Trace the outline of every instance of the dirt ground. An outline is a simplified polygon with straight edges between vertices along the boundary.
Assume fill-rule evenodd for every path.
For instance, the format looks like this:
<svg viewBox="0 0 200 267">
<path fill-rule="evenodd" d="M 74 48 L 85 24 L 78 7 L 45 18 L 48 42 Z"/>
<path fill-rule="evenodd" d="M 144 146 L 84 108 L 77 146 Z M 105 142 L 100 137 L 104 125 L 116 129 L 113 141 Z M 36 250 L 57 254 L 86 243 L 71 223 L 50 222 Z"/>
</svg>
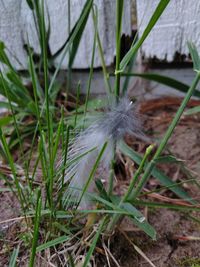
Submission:
<svg viewBox="0 0 200 267">
<path fill-rule="evenodd" d="M 157 232 L 157 241 L 150 240 L 144 233 L 131 231 L 133 224 L 125 219 L 122 223 L 121 227 L 122 231 L 115 236 L 113 244 L 113 252 L 119 260 L 121 266 L 126 267 L 137 267 L 150 266 L 135 250 L 130 243 L 130 240 L 140 248 L 156 267 L 200 267 L 200 240 L 183 240 L 186 236 L 200 237 L 200 215 L 198 212 L 189 212 L 185 213 L 172 211 L 167 209 L 147 209 L 144 211 L 147 216 L 149 223 L 154 226 Z M 167 150 L 178 158 L 184 161 L 184 164 L 187 169 L 183 169 L 177 164 L 166 164 L 159 166 L 173 181 L 182 182 L 192 177 L 198 182 L 200 182 L 200 114 L 189 116 L 183 115 L 176 129 L 167 146 Z M 163 136 L 171 121 L 181 102 L 181 98 L 174 98 L 166 97 L 164 98 L 151 100 L 141 103 L 141 112 L 144 117 L 144 121 L 145 129 L 152 140 L 158 140 Z M 198 201 L 200 200 L 200 189 L 195 185 L 190 183 L 181 185 L 192 197 Z M 138 152 L 144 152 L 145 147 L 143 142 L 137 141 L 129 142 Z M 157 180 L 151 178 L 146 187 L 151 190 L 159 188 L 159 184 Z M 173 199 L 178 197 L 168 190 L 163 190 L 159 195 Z M 200 101 L 192 100 L 187 107 L 193 107 L 199 105 Z M 189 217 L 193 216 L 199 220 L 197 223 Z M 122 229 L 125 228 L 126 235 Z M 124 237 L 129 237 L 129 241 Z M 156 198 L 151 200 L 157 201 Z"/>
<path fill-rule="evenodd" d="M 139 267 L 152 266 L 138 254 L 134 248 L 132 243 L 138 246 L 152 262 L 157 267 L 196 267 L 200 266 L 200 240 L 186 240 L 184 237 L 200 237 L 200 215 L 196 212 L 183 213 L 165 209 L 153 209 L 147 208 L 143 210 L 150 224 L 155 227 L 157 234 L 157 240 L 153 241 L 143 233 L 137 230 L 128 219 L 124 219 L 115 234 L 111 239 L 110 250 L 120 267 Z M 182 182 L 192 177 L 200 184 L 200 178 L 199 174 L 200 168 L 200 114 L 189 116 L 183 116 L 172 137 L 166 149 L 183 161 L 187 168 L 182 168 L 177 164 L 162 164 L 160 167 L 173 181 Z M 181 98 L 172 98 L 167 97 L 159 99 L 146 101 L 141 103 L 141 114 L 143 114 L 146 134 L 153 140 L 159 140 L 164 134 L 181 102 Z M 18 206 L 11 193 L 0 192 L 0 199 L 1 203 L 0 208 L 1 220 L 0 218 L 0 266 L 8 266 L 4 253 L 8 244 L 15 243 L 14 237 L 18 227 L 11 222 L 7 223 L 1 223 L 3 221 L 18 216 Z M 198 201 L 200 200 L 200 190 L 195 184 L 189 183 L 184 183 L 183 187 L 190 195 Z M 159 201 L 158 197 L 166 197 L 173 200 L 178 198 L 173 193 L 168 190 L 163 190 L 154 196 L 150 196 L 148 200 L 152 200 Z M 144 142 L 137 140 L 128 140 L 129 144 L 140 153 L 144 152 L 147 146 Z M 129 183 L 130 173 L 126 173 L 126 178 L 119 174 L 118 181 L 122 193 Z M 157 189 L 161 186 L 158 181 L 152 178 L 146 186 L 146 190 L 152 190 Z M 106 258 L 95 253 L 98 263 L 98 267 L 109 266 L 106 262 Z M 200 101 L 193 100 L 189 103 L 188 107 L 200 105 Z M 117 262 L 111 261 L 111 266 L 117 266 Z M 196 221 L 191 219 L 191 216 L 196 218 Z M 131 167 L 126 171 L 131 172 Z M 132 164 L 126 159 L 128 164 Z"/>
</svg>

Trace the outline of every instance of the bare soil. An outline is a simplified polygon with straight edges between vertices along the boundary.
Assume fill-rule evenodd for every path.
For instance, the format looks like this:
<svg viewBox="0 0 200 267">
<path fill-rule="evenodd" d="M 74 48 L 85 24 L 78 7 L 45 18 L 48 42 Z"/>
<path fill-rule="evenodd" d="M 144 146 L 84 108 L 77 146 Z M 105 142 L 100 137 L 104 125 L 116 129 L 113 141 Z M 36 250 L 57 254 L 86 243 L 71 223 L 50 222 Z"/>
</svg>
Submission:
<svg viewBox="0 0 200 267">
<path fill-rule="evenodd" d="M 113 239 L 113 253 L 119 261 L 120 265 L 124 267 L 137 267 L 150 266 L 150 264 L 136 252 L 130 242 L 131 241 L 138 246 L 153 263 L 157 267 L 196 267 L 200 266 L 200 240 L 188 240 L 183 238 L 188 236 L 200 237 L 200 221 L 195 222 L 188 216 L 193 216 L 200 220 L 200 214 L 197 212 L 179 212 L 167 209 L 145 209 L 144 213 L 147 217 L 150 224 L 154 226 L 157 232 L 157 241 L 150 240 L 143 232 L 132 231 L 133 227 L 132 223 L 125 219 L 119 228 L 121 231 Z M 163 164 L 159 166 L 173 181 L 182 182 L 192 177 L 199 183 L 200 179 L 200 113 L 190 116 L 183 115 L 167 146 L 166 153 L 170 152 L 179 159 L 183 160 L 185 169 L 176 164 Z M 141 103 L 141 112 L 144 117 L 144 121 L 145 129 L 148 134 L 153 140 L 157 140 L 162 137 L 169 125 L 182 100 L 181 98 L 177 98 L 165 97 L 165 98 L 150 100 Z M 192 197 L 198 201 L 200 200 L 200 191 L 198 187 L 191 183 L 183 183 L 182 186 Z M 141 141 L 128 140 L 129 144 L 140 152 L 144 152 L 146 147 Z M 146 186 L 147 189 L 152 190 L 159 188 L 159 182 L 152 177 Z M 164 190 L 158 193 L 160 197 L 169 197 L 172 201 L 178 197 L 168 190 Z M 187 108 L 200 105 L 200 101 L 191 100 Z M 150 200 L 158 201 L 159 200 L 149 197 Z"/>
</svg>

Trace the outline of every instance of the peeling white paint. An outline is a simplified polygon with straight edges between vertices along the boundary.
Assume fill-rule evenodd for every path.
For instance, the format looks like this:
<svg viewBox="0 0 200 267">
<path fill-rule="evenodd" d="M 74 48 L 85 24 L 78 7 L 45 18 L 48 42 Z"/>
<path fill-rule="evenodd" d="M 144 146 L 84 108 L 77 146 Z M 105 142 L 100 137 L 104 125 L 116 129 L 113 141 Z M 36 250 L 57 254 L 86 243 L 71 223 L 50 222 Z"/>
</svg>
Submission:
<svg viewBox="0 0 200 267">
<path fill-rule="evenodd" d="M 188 55 L 187 41 L 191 41 L 194 42 L 200 52 L 200 49 L 200 5 L 200 0 L 171 0 L 150 34 L 149 35 L 143 44 L 141 52 L 145 57 L 146 59 L 155 57 L 160 60 L 165 60 L 169 62 L 173 62 L 176 51 L 182 55 Z M 137 0 L 137 16 L 139 31 L 139 37 L 142 34 L 151 17 L 157 6 L 160 0 Z"/>
<path fill-rule="evenodd" d="M 40 49 L 34 22 L 33 19 L 32 12 L 27 5 L 26 0 L 2 0 L 0 3 L 0 38 L 5 44 L 11 57 L 11 61 L 17 69 L 27 69 L 27 57 L 26 52 L 23 48 L 23 45 L 29 43 L 34 49 L 36 53 L 40 53 Z M 96 0 L 94 1 L 98 8 L 98 20 L 99 32 L 102 43 L 106 65 L 110 65 L 113 61 L 115 53 L 115 10 L 116 0 Z M 49 44 L 52 55 L 56 53 L 66 40 L 68 36 L 68 0 L 44 0 L 49 13 L 51 30 Z M 91 60 L 94 34 L 94 30 L 92 16 L 90 15 L 77 55 L 74 62 L 73 68 L 89 68 Z M 130 35 L 131 31 L 131 0 L 126 0 L 124 6 L 124 12 L 123 33 Z M 78 18 L 85 3 L 85 0 L 74 0 L 69 2 L 71 3 L 71 27 L 73 27 Z M 95 58 L 94 66 L 97 67 L 101 66 L 100 58 L 97 51 Z M 63 68 L 67 68 L 67 57 L 66 57 L 61 67 Z"/>
</svg>

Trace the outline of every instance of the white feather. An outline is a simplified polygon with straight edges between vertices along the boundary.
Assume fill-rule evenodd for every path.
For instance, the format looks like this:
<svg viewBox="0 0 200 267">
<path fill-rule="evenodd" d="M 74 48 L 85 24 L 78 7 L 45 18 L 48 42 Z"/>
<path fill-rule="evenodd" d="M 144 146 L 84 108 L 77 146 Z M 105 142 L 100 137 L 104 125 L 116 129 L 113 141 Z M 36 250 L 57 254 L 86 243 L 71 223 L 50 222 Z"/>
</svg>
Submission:
<svg viewBox="0 0 200 267">
<path fill-rule="evenodd" d="M 113 156 L 114 147 L 114 143 L 123 138 L 125 134 L 135 135 L 136 136 L 144 136 L 142 133 L 140 124 L 132 103 L 127 98 L 123 98 L 116 106 L 99 118 L 88 128 L 76 136 L 72 141 L 69 147 L 67 163 L 72 162 L 65 171 L 64 183 L 70 183 L 64 196 L 64 203 L 67 209 L 71 200 L 75 203 L 80 201 L 81 194 L 84 187 L 101 150 L 104 143 L 107 142 L 107 146 L 101 159 L 101 165 L 105 170 L 109 171 L 109 166 Z M 90 204 L 90 199 L 85 195 L 80 204 L 81 208 L 87 208 Z M 93 180 L 88 189 L 89 191 L 93 191 L 94 187 L 94 182 Z M 60 164 L 62 164 L 62 159 Z"/>
</svg>

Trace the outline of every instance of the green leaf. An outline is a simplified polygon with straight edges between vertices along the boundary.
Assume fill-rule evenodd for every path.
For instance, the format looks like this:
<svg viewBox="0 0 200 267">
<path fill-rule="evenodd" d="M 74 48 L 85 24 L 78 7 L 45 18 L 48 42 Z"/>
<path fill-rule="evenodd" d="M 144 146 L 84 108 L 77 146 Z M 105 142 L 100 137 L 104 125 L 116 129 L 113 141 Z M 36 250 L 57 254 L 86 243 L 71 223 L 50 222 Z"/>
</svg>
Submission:
<svg viewBox="0 0 200 267">
<path fill-rule="evenodd" d="M 196 47 L 194 43 L 190 42 L 188 42 L 188 46 L 192 59 L 193 63 L 193 67 L 194 71 L 195 71 L 199 72 L 200 70 L 200 58 Z"/>
<path fill-rule="evenodd" d="M 175 79 L 171 78 L 167 76 L 157 74 L 153 73 L 121 73 L 121 76 L 132 76 L 144 78 L 144 79 L 154 81 L 164 85 L 168 86 L 177 90 L 181 92 L 186 93 L 188 90 L 190 86 Z M 200 92 L 197 90 L 194 91 L 194 96 L 200 97 Z"/>
<path fill-rule="evenodd" d="M 37 247 L 36 252 L 40 252 L 44 250 L 53 246 L 55 246 L 59 244 L 61 244 L 68 240 L 69 238 L 69 236 L 64 235 L 55 239 L 45 243 Z"/>
<path fill-rule="evenodd" d="M 170 178 L 157 168 L 155 166 L 152 172 L 152 176 L 160 181 L 161 184 L 167 187 L 171 187 L 169 189 L 175 193 L 177 195 L 186 201 L 191 202 L 189 203 L 195 204 L 195 202 L 182 188 L 172 181 L 171 180 Z M 119 146 L 119 148 L 122 152 L 123 153 L 128 156 L 135 162 L 139 165 L 142 160 L 142 156 L 141 156 L 126 144 L 124 142 L 120 142 L 118 146 Z M 144 166 L 144 169 L 146 169 L 146 166 Z"/>
<path fill-rule="evenodd" d="M 127 53 L 122 60 L 120 64 L 120 72 L 122 72 L 130 61 L 134 56 L 143 43 L 146 38 L 149 34 L 156 23 L 160 17 L 163 12 L 170 1 L 171 0 L 160 0 L 160 1 L 149 22 L 142 35 L 138 40 L 130 49 Z"/>
</svg>

